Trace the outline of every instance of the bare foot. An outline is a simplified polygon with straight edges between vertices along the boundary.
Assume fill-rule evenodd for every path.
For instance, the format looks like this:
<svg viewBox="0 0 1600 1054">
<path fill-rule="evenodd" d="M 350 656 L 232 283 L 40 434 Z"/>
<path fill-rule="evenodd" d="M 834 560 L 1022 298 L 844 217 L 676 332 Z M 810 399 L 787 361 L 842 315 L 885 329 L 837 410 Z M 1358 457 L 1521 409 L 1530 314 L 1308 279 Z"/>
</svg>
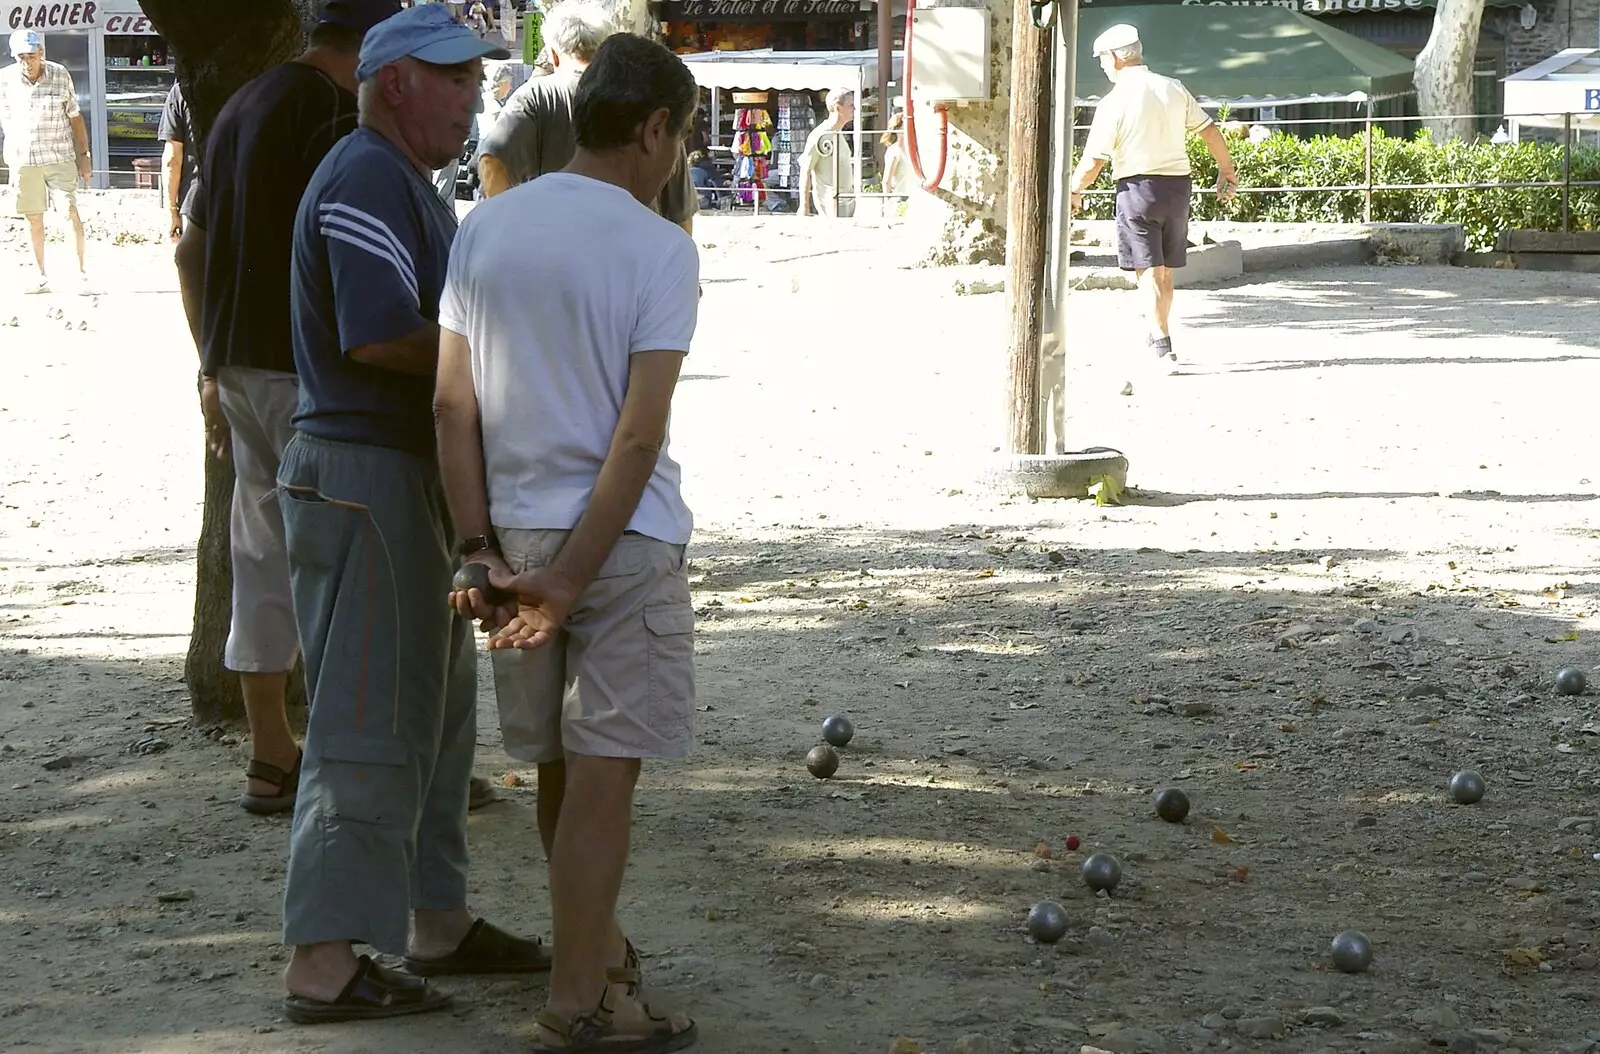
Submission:
<svg viewBox="0 0 1600 1054">
<path fill-rule="evenodd" d="M 408 952 L 411 958 L 420 960 L 443 959 L 456 951 L 471 930 L 476 920 L 470 911 L 463 908 L 455 911 L 415 911 L 413 933 Z"/>
<path fill-rule="evenodd" d="M 285 986 L 290 994 L 327 1003 L 336 1001 L 357 971 L 359 963 L 350 944 L 341 942 L 300 946 L 296 947 L 283 974 Z"/>
</svg>

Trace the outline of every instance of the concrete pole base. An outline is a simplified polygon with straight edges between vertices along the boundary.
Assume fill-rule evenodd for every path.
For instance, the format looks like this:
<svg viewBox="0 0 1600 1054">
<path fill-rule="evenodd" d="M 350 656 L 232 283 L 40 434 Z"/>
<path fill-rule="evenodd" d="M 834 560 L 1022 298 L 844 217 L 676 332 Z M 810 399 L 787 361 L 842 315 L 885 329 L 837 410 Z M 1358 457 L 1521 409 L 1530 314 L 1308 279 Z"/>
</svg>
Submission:
<svg viewBox="0 0 1600 1054">
<path fill-rule="evenodd" d="M 1111 448 L 1097 447 L 1081 451 L 1050 455 L 1004 455 L 996 459 L 990 468 L 988 480 L 992 486 L 1008 493 L 1022 492 L 1031 498 L 1089 498 L 1091 489 L 1100 478 L 1109 478 L 1119 494 L 1126 486 L 1129 463 L 1125 455 Z"/>
</svg>

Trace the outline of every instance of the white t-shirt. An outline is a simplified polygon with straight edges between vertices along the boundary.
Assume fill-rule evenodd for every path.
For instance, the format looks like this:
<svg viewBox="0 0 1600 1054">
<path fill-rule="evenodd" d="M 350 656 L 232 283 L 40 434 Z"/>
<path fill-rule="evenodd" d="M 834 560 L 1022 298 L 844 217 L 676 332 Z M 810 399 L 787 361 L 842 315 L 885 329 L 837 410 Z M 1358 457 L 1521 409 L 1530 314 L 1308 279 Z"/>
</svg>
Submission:
<svg viewBox="0 0 1600 1054">
<path fill-rule="evenodd" d="M 1140 64 L 1123 68 L 1112 88 L 1098 105 L 1084 148 L 1084 155 L 1110 161 L 1115 179 L 1146 175 L 1190 176 L 1186 137 L 1214 123 L 1180 82 L 1154 73 Z"/>
<path fill-rule="evenodd" d="M 572 529 L 585 510 L 617 427 L 627 389 L 632 353 L 651 351 L 688 351 L 696 327 L 699 301 L 699 259 L 696 244 L 681 228 L 660 217 L 619 186 L 562 172 L 547 174 L 477 205 L 463 223 L 454 244 L 440 310 L 440 326 L 468 338 L 481 423 L 491 521 L 497 528 Z M 628 529 L 668 543 L 687 544 L 693 518 L 680 493 L 681 469 L 664 448 Z"/>
</svg>

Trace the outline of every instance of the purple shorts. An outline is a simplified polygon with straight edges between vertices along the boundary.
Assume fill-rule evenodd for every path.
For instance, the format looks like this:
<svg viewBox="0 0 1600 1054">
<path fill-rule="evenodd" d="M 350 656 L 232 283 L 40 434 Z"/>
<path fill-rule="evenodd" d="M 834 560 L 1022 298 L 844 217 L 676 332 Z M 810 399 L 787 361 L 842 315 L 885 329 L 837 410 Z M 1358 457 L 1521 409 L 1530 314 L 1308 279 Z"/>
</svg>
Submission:
<svg viewBox="0 0 1600 1054">
<path fill-rule="evenodd" d="M 1192 183 L 1189 176 L 1144 175 L 1117 180 L 1116 223 L 1119 268 L 1126 270 L 1142 270 L 1154 267 L 1180 268 L 1185 266 L 1188 241 L 1187 233 Z"/>
</svg>

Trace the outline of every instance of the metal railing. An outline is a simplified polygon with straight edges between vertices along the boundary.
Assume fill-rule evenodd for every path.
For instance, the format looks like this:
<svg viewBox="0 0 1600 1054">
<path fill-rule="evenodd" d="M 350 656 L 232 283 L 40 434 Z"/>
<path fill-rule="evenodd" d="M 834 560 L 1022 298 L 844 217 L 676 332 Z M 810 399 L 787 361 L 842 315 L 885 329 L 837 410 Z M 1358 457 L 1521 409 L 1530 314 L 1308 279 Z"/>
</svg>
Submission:
<svg viewBox="0 0 1600 1054">
<path fill-rule="evenodd" d="M 1311 126 L 1351 126 L 1350 135 L 1329 137 L 1366 140 L 1361 182 L 1259 186 L 1241 186 L 1235 189 L 1238 195 L 1317 193 L 1362 193 L 1364 222 L 1371 222 L 1374 195 L 1387 193 L 1498 190 L 1560 191 L 1562 232 L 1571 230 L 1573 191 L 1600 187 L 1600 179 L 1574 179 L 1572 161 L 1577 130 L 1574 121 L 1575 114 L 1514 115 L 1481 113 L 1422 118 L 1415 115 L 1377 116 L 1370 113 L 1363 116 L 1249 120 L 1230 117 L 1227 122 L 1280 130 Z M 1476 124 L 1488 118 L 1503 124 L 1523 119 L 1560 118 L 1561 126 L 1552 128 L 1562 145 L 1561 179 L 1543 180 L 1401 183 L 1379 182 L 1374 173 L 1373 132 L 1384 126 L 1425 124 L 1430 121 L 1472 120 Z M 754 201 L 743 200 L 752 188 L 748 185 L 702 188 L 699 193 L 732 204 L 731 212 L 762 215 L 761 201 L 779 198 L 797 202 L 798 187 L 766 186 Z M 881 187 L 882 171 L 864 183 L 879 182 L 880 190 L 855 193 L 845 172 L 836 173 L 840 202 L 865 201 L 904 201 L 909 194 L 885 192 Z M 869 127 L 862 130 L 863 143 L 872 155 L 886 129 Z M 1074 125 L 1074 155 L 1081 145 L 1089 125 Z M 1114 189 L 1092 189 L 1084 192 L 1086 197 L 1114 196 Z M 1215 195 L 1213 188 L 1195 187 L 1196 195 Z M 835 166 L 843 160 L 835 155 Z"/>
<path fill-rule="evenodd" d="M 1361 129 L 1349 138 L 1360 136 L 1365 140 L 1364 181 L 1354 184 L 1285 185 L 1281 186 L 1240 186 L 1234 189 L 1238 195 L 1266 194 L 1359 192 L 1364 195 L 1363 220 L 1371 223 L 1374 193 L 1485 190 L 1561 190 L 1561 230 L 1568 233 L 1571 228 L 1571 201 L 1573 189 L 1600 187 L 1600 180 L 1574 180 L 1572 172 L 1574 134 L 1573 113 L 1521 114 L 1461 114 L 1422 118 L 1413 115 L 1384 117 L 1372 116 L 1369 105 L 1366 116 L 1355 118 L 1334 118 L 1239 120 L 1240 124 L 1275 128 L 1311 125 L 1350 124 Z M 1486 117 L 1499 118 L 1503 125 L 1521 120 L 1561 118 L 1562 174 L 1560 180 L 1403 183 L 1379 183 L 1374 179 L 1373 132 L 1377 127 L 1386 124 L 1413 124 L 1437 121 L 1481 120 Z M 1092 189 L 1084 192 L 1085 196 L 1107 196 L 1116 194 L 1115 189 Z M 1087 134 L 1088 125 L 1074 125 L 1075 150 L 1081 142 L 1080 132 Z M 1213 188 L 1196 188 L 1195 193 L 1205 195 L 1217 193 Z"/>
</svg>

